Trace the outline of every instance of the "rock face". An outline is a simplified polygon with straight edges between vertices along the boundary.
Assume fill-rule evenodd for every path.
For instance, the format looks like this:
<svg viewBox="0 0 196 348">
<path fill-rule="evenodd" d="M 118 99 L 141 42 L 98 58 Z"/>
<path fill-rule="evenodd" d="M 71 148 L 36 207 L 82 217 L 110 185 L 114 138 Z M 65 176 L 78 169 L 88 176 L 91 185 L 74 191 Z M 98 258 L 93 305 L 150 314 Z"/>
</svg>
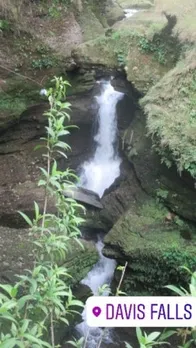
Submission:
<svg viewBox="0 0 196 348">
<path fill-rule="evenodd" d="M 34 256 L 33 251 L 35 247 L 32 242 L 32 236 L 29 236 L 29 229 L 12 229 L 5 227 L 0 227 L 0 248 L 1 252 L 0 261 L 0 281 L 8 282 L 12 282 L 16 280 L 15 274 L 23 274 L 26 269 L 31 269 L 33 266 Z M 65 265 L 72 277 L 71 282 L 73 286 L 83 279 L 97 261 L 98 261 L 99 257 L 97 250 L 95 246 L 92 242 L 83 241 L 81 240 L 83 247 L 73 240 L 70 244 L 69 251 L 66 257 L 61 263 Z"/>
<path fill-rule="evenodd" d="M 0 213 L 0 224 L 12 227 L 19 227 L 22 222 L 17 211 L 20 210 L 32 214 L 34 200 L 41 204 L 43 200 L 43 193 L 41 189 L 37 187 L 36 183 L 40 175 L 39 166 L 44 167 L 46 164 L 42 156 L 42 150 L 34 151 L 34 147 L 40 143 L 40 139 L 45 133 L 46 120 L 42 113 L 48 108 L 46 103 L 34 105 L 22 114 L 18 120 L 6 125 L 7 128 L 2 130 L 1 134 L 0 151 L 1 168 L 0 179 L 0 200 L 1 204 Z M 59 160 L 60 167 L 64 168 L 71 165 L 71 169 L 76 169 L 80 163 L 87 159 L 91 152 L 91 139 L 89 136 L 92 126 L 94 110 L 91 109 L 91 97 L 87 96 L 81 97 L 70 97 L 70 101 L 73 105 L 71 113 L 72 122 L 80 128 L 73 128 L 71 136 L 67 140 L 73 150 L 69 154 L 69 159 L 67 162 Z"/>
<path fill-rule="evenodd" d="M 167 294 L 163 286 L 170 284 L 186 285 L 186 278 L 184 273 L 178 268 L 185 264 L 193 270 L 195 269 L 196 261 L 195 246 L 196 248 L 196 235 L 190 231 L 188 226 L 184 226 L 181 232 L 178 226 L 171 220 L 167 220 L 168 212 L 163 206 L 159 206 L 155 201 L 149 201 L 140 207 L 135 214 L 131 209 L 121 217 L 104 239 L 105 246 L 103 252 L 105 256 L 117 259 L 121 265 L 128 261 L 128 268 L 125 275 L 123 289 L 130 295 L 135 295 L 140 294 L 147 295 L 154 295 Z"/>
<path fill-rule="evenodd" d="M 136 175 L 143 189 L 149 194 L 160 199 L 173 211 L 186 219 L 196 221 L 196 191 L 194 187 L 194 181 L 189 175 L 185 173 L 180 176 L 175 167 L 169 168 L 165 165 L 161 163 L 161 158 L 155 152 L 152 147 L 151 139 L 146 137 L 146 121 L 144 115 L 138 113 L 138 115 L 125 133 L 123 139 L 126 155 L 133 164 Z"/>
</svg>

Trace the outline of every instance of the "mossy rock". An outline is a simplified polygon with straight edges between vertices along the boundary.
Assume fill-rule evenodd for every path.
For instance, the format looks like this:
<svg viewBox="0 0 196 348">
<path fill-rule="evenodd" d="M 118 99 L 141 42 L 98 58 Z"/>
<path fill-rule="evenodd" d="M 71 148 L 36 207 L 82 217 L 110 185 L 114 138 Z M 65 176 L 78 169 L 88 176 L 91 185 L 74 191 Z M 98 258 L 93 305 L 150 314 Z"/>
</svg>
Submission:
<svg viewBox="0 0 196 348">
<path fill-rule="evenodd" d="M 181 232 L 176 224 L 166 221 L 166 217 L 168 213 L 167 209 L 153 201 L 146 204 L 139 209 L 137 214 L 128 211 L 114 226 L 105 238 L 105 242 L 104 255 L 111 257 L 115 257 L 121 264 L 128 260 L 128 268 L 124 280 L 124 288 L 129 295 L 141 293 L 152 295 L 166 294 L 166 290 L 163 287 L 170 284 L 186 286 L 187 278 L 184 272 L 180 268 L 180 266 L 186 266 L 195 271 L 196 263 L 196 231 L 192 232 L 190 240 L 185 239 L 181 236 Z"/>
<path fill-rule="evenodd" d="M 152 137 L 154 147 L 168 167 L 171 167 L 174 162 L 181 174 L 184 171 L 188 171 L 193 178 L 196 178 L 196 104 L 195 100 L 196 86 L 196 51 L 194 48 L 185 59 L 179 62 L 175 69 L 171 71 L 155 86 L 149 92 L 141 101 L 141 104 L 147 116 L 147 124 L 148 134 Z"/>
<path fill-rule="evenodd" d="M 3 87 L 0 91 L 0 129 L 2 129 L 19 118 L 23 111 L 25 111 L 28 107 L 37 103 L 41 101 L 42 99 L 39 93 L 40 89 L 38 85 L 30 82 L 22 77 L 16 75 L 7 79 Z"/>
<path fill-rule="evenodd" d="M 71 285 L 74 285 L 80 282 L 88 273 L 92 268 L 98 261 L 99 259 L 99 255 L 95 245 L 93 242 L 83 241 L 82 242 L 82 246 L 78 243 L 73 241 L 71 244 L 71 250 L 69 254 L 67 256 L 67 260 L 69 260 L 64 263 L 65 268 L 69 271 L 68 272 L 72 277 L 70 281 Z"/>
</svg>

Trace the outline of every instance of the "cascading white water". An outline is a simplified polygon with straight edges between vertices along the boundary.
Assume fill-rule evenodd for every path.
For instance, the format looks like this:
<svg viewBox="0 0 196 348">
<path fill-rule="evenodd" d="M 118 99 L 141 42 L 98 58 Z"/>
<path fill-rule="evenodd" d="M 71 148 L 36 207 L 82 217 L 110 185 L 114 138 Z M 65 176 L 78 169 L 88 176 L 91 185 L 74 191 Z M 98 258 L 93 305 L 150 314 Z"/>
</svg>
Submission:
<svg viewBox="0 0 196 348">
<path fill-rule="evenodd" d="M 123 97 L 123 93 L 115 91 L 110 82 L 111 81 L 101 81 L 101 94 L 95 98 L 99 106 L 98 119 L 98 131 L 94 139 L 96 143 L 96 149 L 93 157 L 90 161 L 83 163 L 82 170 L 80 177 L 80 186 L 96 192 L 101 197 L 106 189 L 111 186 L 114 181 L 120 174 L 120 165 L 121 161 L 116 150 L 115 146 L 117 135 L 117 121 L 116 106 L 118 101 Z M 96 245 L 98 251 L 100 256 L 99 262 L 93 268 L 82 282 L 90 287 L 94 295 L 98 295 L 99 289 L 104 283 L 110 285 L 114 271 L 116 263 L 115 261 L 104 257 L 102 253 L 103 244 L 101 240 L 99 240 Z M 76 326 L 77 331 L 84 337 L 87 337 L 86 348 L 96 348 L 103 334 L 103 330 L 100 328 L 89 328 L 86 323 L 84 309 L 83 316 L 83 322 Z M 111 330 L 109 330 L 104 332 L 103 340 L 111 343 Z M 103 295 L 109 295 L 106 291 Z"/>
<path fill-rule="evenodd" d="M 97 145 L 95 153 L 93 158 L 89 161 L 84 163 L 82 167 L 82 172 L 80 178 L 80 185 L 83 187 L 98 193 L 101 198 L 106 189 L 111 186 L 114 181 L 120 174 L 120 165 L 121 161 L 115 149 L 114 145 L 116 140 L 117 134 L 117 123 L 116 106 L 118 101 L 123 97 L 123 93 L 115 91 L 110 82 L 111 81 L 101 81 L 101 96 L 96 96 L 96 100 L 99 106 L 98 119 L 99 129 L 98 127 L 98 132 L 94 138 Z"/>
<path fill-rule="evenodd" d="M 100 257 L 99 261 L 94 267 L 82 281 L 81 283 L 89 286 L 95 296 L 99 294 L 99 288 L 104 284 L 110 284 L 112 279 L 116 263 L 114 260 L 110 259 L 104 257 L 102 253 L 102 249 L 104 245 L 101 240 L 96 244 Z M 89 328 L 86 323 L 86 314 L 85 309 L 82 315 L 84 321 L 76 326 L 77 331 L 84 337 L 86 338 L 86 348 L 96 348 L 103 334 L 103 330 L 100 328 Z M 108 342 L 112 342 L 110 332 L 112 330 L 107 330 L 102 339 Z M 103 295 L 108 295 L 107 289 Z"/>
<path fill-rule="evenodd" d="M 137 9 L 125 9 L 124 11 L 126 19 L 127 18 L 129 18 L 135 15 L 138 11 Z"/>
</svg>

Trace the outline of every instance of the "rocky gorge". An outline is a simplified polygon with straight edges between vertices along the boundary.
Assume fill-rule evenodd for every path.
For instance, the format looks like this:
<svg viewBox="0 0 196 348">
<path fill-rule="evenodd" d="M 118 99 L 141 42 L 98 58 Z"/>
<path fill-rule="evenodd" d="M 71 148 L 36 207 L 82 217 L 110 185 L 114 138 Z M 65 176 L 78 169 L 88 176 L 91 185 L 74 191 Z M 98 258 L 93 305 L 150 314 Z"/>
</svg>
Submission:
<svg viewBox="0 0 196 348">
<path fill-rule="evenodd" d="M 193 0 L 187 1 L 186 5 L 177 0 L 172 3 L 168 1 L 126 0 L 74 1 L 65 6 L 60 0 L 57 6 L 40 1 L 19 1 L 15 3 L 0 1 L 0 39 L 1 43 L 0 60 L 0 157 L 1 162 L 0 183 L 0 277 L 2 281 L 14 282 L 15 273 L 21 273 L 32 264 L 31 242 L 25 225 L 17 211 L 22 211 L 32 216 L 34 200 L 43 205 L 43 191 L 36 185 L 39 175 L 39 167 L 45 165 L 41 151 L 33 150 L 45 133 L 46 121 L 42 113 L 47 109 L 47 104 L 40 90 L 49 87 L 52 76 L 64 76 L 70 83 L 68 98 L 71 104 L 71 123 L 77 125 L 79 129 L 72 129 L 69 143 L 72 149 L 66 162 L 59 158 L 58 162 L 61 168 L 70 167 L 80 173 L 82 164 L 92 158 L 95 151 L 94 133 L 97 126 L 94 122 L 98 109 L 94 96 L 100 95 L 100 86 L 95 82 L 112 77 L 111 84 L 115 91 L 123 93 L 123 97 L 116 105 L 118 132 L 116 146 L 121 159 L 120 174 L 100 199 L 102 210 L 88 205 L 83 229 L 88 231 L 88 240 L 83 240 L 84 248 L 74 247 L 75 252 L 68 255 L 65 263 L 73 276 L 75 286 L 87 275 L 100 258 L 93 239 L 100 231 L 105 233 L 103 255 L 108 258 L 115 259 L 120 265 L 129 262 L 123 283 L 123 290 L 130 295 L 152 295 L 169 294 L 162 288 L 169 283 L 185 287 L 187 282 L 186 274 L 179 267 L 184 265 L 192 270 L 196 268 L 196 124 L 195 120 L 196 64 L 196 29 L 194 21 L 196 6 Z M 125 18 L 126 9 L 138 10 L 133 16 Z M 119 272 L 115 271 L 112 287 L 119 279 Z M 55 212 L 55 206 L 51 200 L 49 209 Z"/>
</svg>

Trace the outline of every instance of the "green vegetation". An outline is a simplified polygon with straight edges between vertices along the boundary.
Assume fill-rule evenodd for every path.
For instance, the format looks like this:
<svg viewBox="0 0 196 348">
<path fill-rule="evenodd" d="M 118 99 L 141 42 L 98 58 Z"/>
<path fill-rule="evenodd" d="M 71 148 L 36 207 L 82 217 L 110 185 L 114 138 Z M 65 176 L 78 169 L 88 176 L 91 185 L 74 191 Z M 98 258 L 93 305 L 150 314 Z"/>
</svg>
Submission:
<svg viewBox="0 0 196 348">
<path fill-rule="evenodd" d="M 149 40 L 145 37 L 143 37 L 139 40 L 139 44 L 138 44 L 142 51 L 146 53 L 153 53 L 153 54 L 156 60 L 157 59 L 160 64 L 166 64 L 167 60 L 166 55 L 167 57 L 167 51 L 166 47 L 164 43 L 160 43 L 159 39 L 155 42 Z"/>
<path fill-rule="evenodd" d="M 173 283 L 175 285 L 185 286 L 187 280 L 186 273 L 178 267 L 183 265 L 188 267 L 194 272 L 196 262 L 195 245 L 196 237 L 195 233 L 190 234 L 190 239 L 183 238 L 181 232 L 184 227 L 178 226 L 175 222 L 166 220 L 169 211 L 162 205 L 153 201 L 145 203 L 135 214 L 130 210 L 124 216 L 120 218 L 105 238 L 106 247 L 105 256 L 108 250 L 110 257 L 114 257 L 118 259 L 122 258 L 128 261 L 128 265 L 126 275 L 123 284 L 123 290 L 130 295 L 164 295 L 168 294 L 167 290 L 163 288 L 165 285 Z"/>
<path fill-rule="evenodd" d="M 6 31 L 10 30 L 10 23 L 6 20 L 0 19 L 0 32 Z"/>
<path fill-rule="evenodd" d="M 15 117 L 19 116 L 26 108 L 27 104 L 25 99 L 19 97 L 19 96 L 14 98 L 6 94 L 0 94 L 0 113 L 4 113 L 7 114 L 8 112 L 11 117 L 12 115 Z"/>
<path fill-rule="evenodd" d="M 53 67 L 57 64 L 53 58 L 49 57 L 43 57 L 45 58 L 37 59 L 32 60 L 32 68 L 35 69 L 39 69 L 39 70 L 52 68 Z"/>
<path fill-rule="evenodd" d="M 46 127 L 47 137 L 43 139 L 46 145 L 40 145 L 46 149 L 44 156 L 47 158 L 47 168 L 40 168 L 42 176 L 38 183 L 44 189 L 45 193 L 43 209 L 34 201 L 35 215 L 32 221 L 28 216 L 21 212 L 20 213 L 30 228 L 30 233 L 33 237 L 34 241 L 33 245 L 35 262 L 32 270 L 26 270 L 25 275 L 19 276 L 19 280 L 15 285 L 5 284 L 0 284 L 1 291 L 0 296 L 0 346 L 9 348 L 18 347 L 24 348 L 41 347 L 55 348 L 59 337 L 55 330 L 56 325 L 60 321 L 69 326 L 68 316 L 72 315 L 77 312 L 77 308 L 84 307 L 82 303 L 74 298 L 71 290 L 68 284 L 69 275 L 66 269 L 62 266 L 70 247 L 69 241 L 74 240 L 79 242 L 78 237 L 80 234 L 78 227 L 83 221 L 78 215 L 80 210 L 84 208 L 77 204 L 73 199 L 65 198 L 62 192 L 74 186 L 72 181 L 76 179 L 75 175 L 68 169 L 63 172 L 58 169 L 55 157 L 57 153 L 66 158 L 66 153 L 70 147 L 60 139 L 64 136 L 68 135 L 70 126 L 63 125 L 70 120 L 67 112 L 71 106 L 65 99 L 68 82 L 60 78 L 54 78 L 55 86 L 50 88 L 47 93 L 50 109 L 44 113 L 48 120 L 48 126 Z M 57 210 L 57 214 L 50 214 L 48 211 L 48 202 L 51 197 L 54 201 Z"/>
<path fill-rule="evenodd" d="M 164 200 L 167 199 L 169 192 L 166 190 L 161 189 L 157 189 L 157 193 L 156 191 L 157 196 L 160 200 Z"/>
<path fill-rule="evenodd" d="M 147 115 L 147 121 L 148 135 L 152 137 L 154 149 L 160 154 L 163 162 L 169 167 L 174 163 L 175 163 L 180 173 L 187 170 L 194 179 L 196 176 L 196 135 L 196 102 L 195 98 L 196 88 L 196 74 L 195 65 L 191 63 L 195 56 L 194 51 L 189 54 L 184 62 L 180 62 L 175 69 L 171 71 L 141 100 L 141 104 L 144 108 Z"/>
</svg>

